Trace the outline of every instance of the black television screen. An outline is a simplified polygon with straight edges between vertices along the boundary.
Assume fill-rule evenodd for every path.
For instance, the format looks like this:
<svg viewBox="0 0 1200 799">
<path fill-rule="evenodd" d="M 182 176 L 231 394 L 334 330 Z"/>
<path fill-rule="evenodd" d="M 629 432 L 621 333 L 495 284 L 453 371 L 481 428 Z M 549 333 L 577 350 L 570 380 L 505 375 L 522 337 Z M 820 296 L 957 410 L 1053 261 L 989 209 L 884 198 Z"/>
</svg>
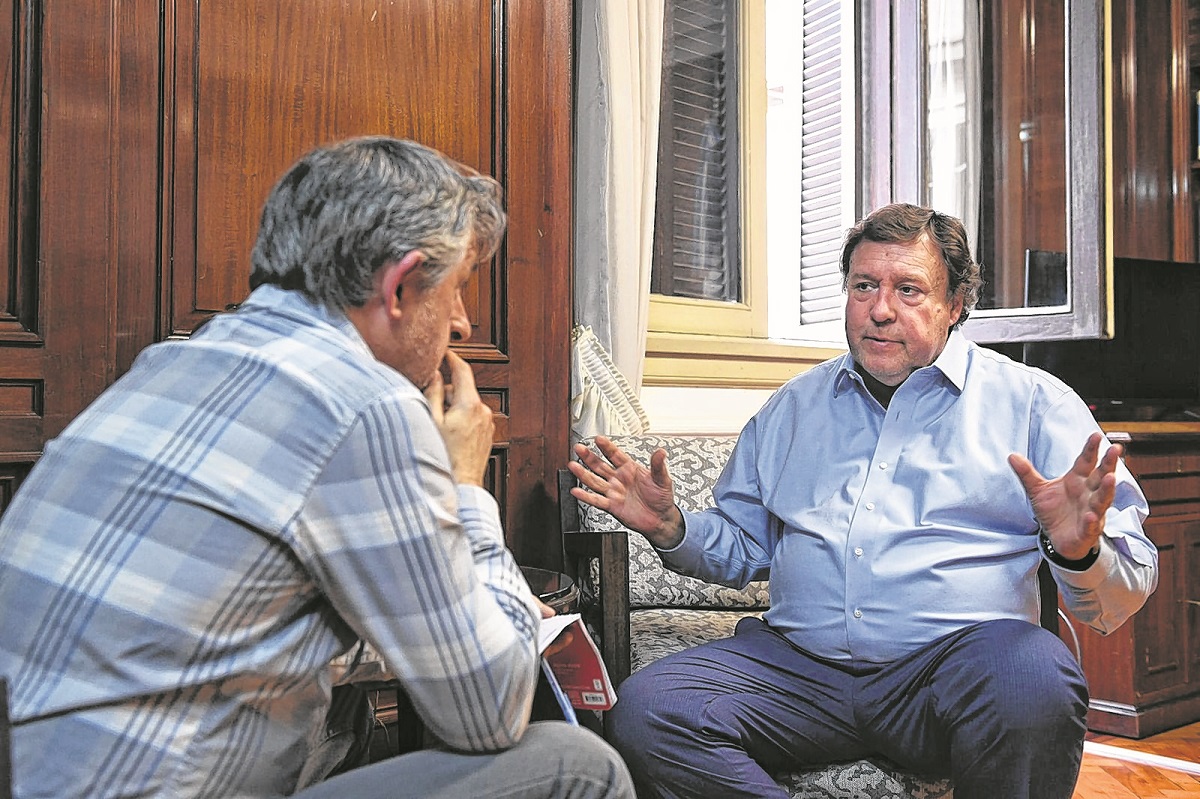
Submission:
<svg viewBox="0 0 1200 799">
<path fill-rule="evenodd" d="M 1050 371 L 1076 390 L 1093 408 L 1098 419 L 1200 420 L 1200 264 L 1117 258 L 1114 262 L 1113 285 L 1114 307 L 1114 338 L 1107 340 L 1069 341 L 1027 343 L 1024 348 L 1024 362 Z"/>
</svg>

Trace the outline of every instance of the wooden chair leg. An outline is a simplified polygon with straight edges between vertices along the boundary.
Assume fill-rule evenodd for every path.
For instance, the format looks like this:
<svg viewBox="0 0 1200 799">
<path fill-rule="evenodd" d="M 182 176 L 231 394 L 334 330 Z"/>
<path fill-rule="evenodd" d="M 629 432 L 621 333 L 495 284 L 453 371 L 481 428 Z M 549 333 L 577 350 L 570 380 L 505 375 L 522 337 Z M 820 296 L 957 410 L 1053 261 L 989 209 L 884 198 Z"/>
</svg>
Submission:
<svg viewBox="0 0 1200 799">
<path fill-rule="evenodd" d="M 13 793 L 11 734 L 11 724 L 9 715 L 8 694 L 8 685 L 6 679 L 0 679 L 0 799 L 12 799 Z"/>
</svg>

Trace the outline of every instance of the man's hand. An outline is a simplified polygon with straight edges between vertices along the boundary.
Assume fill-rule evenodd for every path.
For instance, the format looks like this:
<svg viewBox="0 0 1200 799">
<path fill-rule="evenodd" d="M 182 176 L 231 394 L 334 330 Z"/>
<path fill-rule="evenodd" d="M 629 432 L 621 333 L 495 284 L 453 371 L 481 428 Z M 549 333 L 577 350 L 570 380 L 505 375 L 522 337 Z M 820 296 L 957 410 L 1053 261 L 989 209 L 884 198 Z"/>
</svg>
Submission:
<svg viewBox="0 0 1200 799">
<path fill-rule="evenodd" d="M 548 657 L 567 648 L 573 642 L 574 634 L 570 627 L 560 632 L 553 642 L 550 643 L 542 653 L 542 657 Z M 541 617 L 544 619 L 557 615 L 556 610 L 545 603 L 539 598 L 535 597 L 541 613 Z"/>
<path fill-rule="evenodd" d="M 452 351 L 447 351 L 445 361 L 450 373 L 450 384 L 445 384 L 439 371 L 424 392 L 447 447 L 455 480 L 461 484 L 481 486 L 493 443 L 494 422 L 492 412 L 482 401 L 476 389 L 473 373 L 470 365 Z"/>
<path fill-rule="evenodd" d="M 1058 479 L 1046 480 L 1027 459 L 1014 453 L 1008 459 L 1030 499 L 1035 515 L 1057 553 L 1067 560 L 1081 560 L 1097 545 L 1103 529 L 1105 515 L 1114 497 L 1116 480 L 1114 472 L 1123 450 L 1120 445 L 1111 445 L 1097 464 L 1102 435 L 1093 432 L 1070 470 Z"/>
<path fill-rule="evenodd" d="M 628 528 L 643 533 L 655 547 L 668 549 L 679 544 L 684 534 L 683 518 L 674 501 L 672 483 L 666 464 L 666 452 L 660 448 L 652 455 L 649 469 L 633 460 L 607 438 L 598 435 L 595 440 L 603 458 L 582 444 L 577 444 L 575 449 L 580 461 L 571 461 L 567 467 L 585 488 L 574 487 L 571 494 L 579 500 L 609 513 Z"/>
</svg>

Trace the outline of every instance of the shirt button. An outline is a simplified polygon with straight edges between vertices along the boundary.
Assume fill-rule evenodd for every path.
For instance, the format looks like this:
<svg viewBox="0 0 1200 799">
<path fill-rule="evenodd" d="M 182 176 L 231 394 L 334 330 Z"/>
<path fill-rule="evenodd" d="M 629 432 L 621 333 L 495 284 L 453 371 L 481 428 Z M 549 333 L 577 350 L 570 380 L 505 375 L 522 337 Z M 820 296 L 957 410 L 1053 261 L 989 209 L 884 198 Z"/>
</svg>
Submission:
<svg viewBox="0 0 1200 799">
<path fill-rule="evenodd" d="M 857 618 L 861 618 L 863 614 L 861 610 L 856 608 L 853 612 L 854 617 Z"/>
<path fill-rule="evenodd" d="M 869 511 L 873 511 L 875 506 L 873 502 L 868 502 L 865 507 Z"/>
<path fill-rule="evenodd" d="M 882 462 L 879 464 L 879 468 L 885 470 L 889 467 L 888 466 L 887 462 Z"/>
<path fill-rule="evenodd" d="M 863 548 L 859 547 L 855 547 L 854 552 L 855 556 L 859 557 L 863 557 L 864 552 Z"/>
</svg>

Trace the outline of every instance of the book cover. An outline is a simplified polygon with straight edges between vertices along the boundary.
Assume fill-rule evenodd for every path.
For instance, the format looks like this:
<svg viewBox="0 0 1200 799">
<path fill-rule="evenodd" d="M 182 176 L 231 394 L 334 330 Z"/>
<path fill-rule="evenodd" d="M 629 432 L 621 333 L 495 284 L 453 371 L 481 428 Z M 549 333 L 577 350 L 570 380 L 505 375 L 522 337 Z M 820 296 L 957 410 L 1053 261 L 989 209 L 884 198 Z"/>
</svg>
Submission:
<svg viewBox="0 0 1200 799">
<path fill-rule="evenodd" d="M 601 711 L 609 709 L 615 704 L 617 697 L 599 651 L 578 613 L 551 617 L 542 620 L 539 643 L 543 656 L 548 678 L 558 694 L 565 697 L 573 708 Z M 570 632 L 570 640 L 563 646 L 549 647 L 565 632 Z"/>
</svg>

